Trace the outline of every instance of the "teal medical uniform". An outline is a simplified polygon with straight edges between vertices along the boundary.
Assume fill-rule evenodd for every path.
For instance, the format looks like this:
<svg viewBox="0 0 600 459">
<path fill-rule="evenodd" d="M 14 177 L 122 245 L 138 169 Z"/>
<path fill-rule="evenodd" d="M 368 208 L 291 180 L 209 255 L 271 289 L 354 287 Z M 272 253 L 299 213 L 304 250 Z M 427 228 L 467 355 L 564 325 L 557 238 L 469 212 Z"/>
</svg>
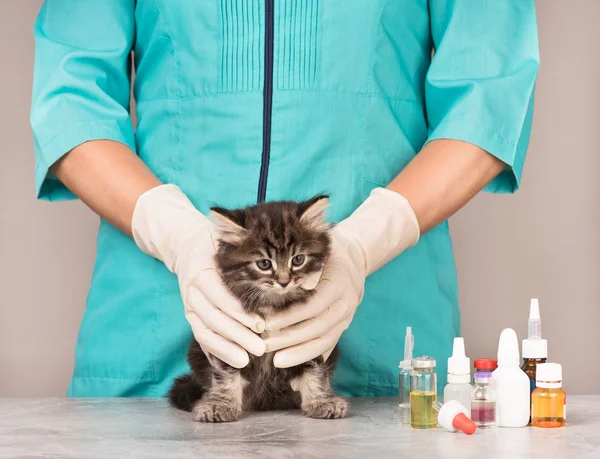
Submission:
<svg viewBox="0 0 600 459">
<path fill-rule="evenodd" d="M 42 199 L 54 201 L 75 198 L 49 171 L 50 166 L 75 146 L 94 139 L 111 139 L 129 146 L 163 182 L 177 184 L 203 213 L 214 204 L 234 208 L 264 200 L 301 199 L 320 193 L 331 194 L 330 220 L 339 222 L 357 208 L 374 187 L 385 186 L 410 162 L 426 142 L 441 138 L 461 140 L 480 146 L 509 165 L 486 189 L 493 192 L 512 192 L 518 188 L 530 133 L 534 87 L 539 63 L 534 0 L 176 0 L 46 0 L 35 25 L 35 72 L 31 120 L 35 141 L 37 194 Z M 175 376 L 186 371 L 185 351 L 192 332 L 184 317 L 177 281 L 161 262 L 139 251 L 133 240 L 101 220 L 97 242 L 97 259 L 76 348 L 76 364 L 68 393 L 72 396 L 164 396 Z M 341 336 L 341 356 L 335 382 L 341 395 L 393 395 L 397 389 L 398 361 L 403 357 L 404 327 L 413 326 L 416 354 L 436 357 L 440 386 L 445 383 L 446 361 L 460 326 L 455 265 L 448 225 L 446 221 L 423 236 L 418 244 L 368 278 L 364 298 L 349 329 Z M 130 116 L 130 81 L 133 67 L 135 71 L 136 128 Z"/>
</svg>

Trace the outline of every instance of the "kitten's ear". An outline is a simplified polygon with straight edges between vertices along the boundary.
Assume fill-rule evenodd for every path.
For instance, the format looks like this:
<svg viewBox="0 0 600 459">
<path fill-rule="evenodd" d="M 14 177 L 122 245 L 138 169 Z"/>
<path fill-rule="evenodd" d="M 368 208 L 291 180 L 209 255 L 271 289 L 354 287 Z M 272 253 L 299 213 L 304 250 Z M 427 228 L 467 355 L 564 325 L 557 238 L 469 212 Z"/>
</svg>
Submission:
<svg viewBox="0 0 600 459">
<path fill-rule="evenodd" d="M 245 236 L 248 231 L 235 221 L 234 220 L 234 214 L 229 210 L 217 207 L 211 208 L 211 217 L 217 228 L 217 231 L 219 235 L 219 239 L 224 242 L 234 244 L 239 243 Z"/>
<path fill-rule="evenodd" d="M 329 198 L 328 196 L 321 195 L 307 201 L 305 201 L 299 204 L 300 222 L 305 224 L 310 227 L 319 230 L 325 230 L 327 227 L 324 217 L 325 211 L 327 207 Z"/>
</svg>

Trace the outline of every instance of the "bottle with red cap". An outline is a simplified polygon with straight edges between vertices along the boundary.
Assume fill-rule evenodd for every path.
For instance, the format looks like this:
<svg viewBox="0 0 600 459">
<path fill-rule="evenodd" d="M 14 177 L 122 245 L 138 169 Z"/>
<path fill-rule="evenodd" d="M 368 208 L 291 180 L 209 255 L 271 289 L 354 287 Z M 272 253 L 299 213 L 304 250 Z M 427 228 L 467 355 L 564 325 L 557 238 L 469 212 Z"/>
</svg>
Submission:
<svg viewBox="0 0 600 459">
<path fill-rule="evenodd" d="M 476 370 L 476 373 L 484 373 L 488 372 L 490 373 L 494 371 L 498 367 L 497 360 L 493 359 L 485 358 L 481 358 L 483 359 L 478 359 L 474 361 L 474 366 Z"/>
</svg>

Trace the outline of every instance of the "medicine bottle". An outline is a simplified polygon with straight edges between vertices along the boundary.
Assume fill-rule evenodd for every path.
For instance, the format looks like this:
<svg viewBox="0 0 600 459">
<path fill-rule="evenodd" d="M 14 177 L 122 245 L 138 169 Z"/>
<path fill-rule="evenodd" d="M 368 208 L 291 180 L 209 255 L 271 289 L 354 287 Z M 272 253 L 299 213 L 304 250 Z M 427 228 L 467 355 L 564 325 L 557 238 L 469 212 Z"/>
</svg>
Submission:
<svg viewBox="0 0 600 459">
<path fill-rule="evenodd" d="M 520 368 L 527 374 L 530 381 L 530 393 L 535 389 L 536 373 L 536 368 L 538 364 L 545 363 L 547 358 L 547 340 L 542 339 L 541 320 L 540 316 L 538 299 L 532 299 L 530 305 L 530 313 L 528 321 L 528 338 L 523 340 L 522 345 L 522 353 L 523 363 Z"/>
<path fill-rule="evenodd" d="M 563 427 L 566 423 L 566 394 L 562 387 L 562 368 L 560 364 L 552 363 L 546 363 L 537 365 L 536 378 L 536 389 L 532 392 L 531 423 L 534 427 L 550 428 Z"/>
<path fill-rule="evenodd" d="M 410 376 L 413 370 L 412 365 L 412 356 L 414 345 L 414 337 L 410 326 L 406 328 L 404 355 L 404 359 L 399 364 L 400 371 L 399 376 L 399 413 L 400 423 L 406 425 L 410 424 Z"/>
<path fill-rule="evenodd" d="M 496 427 L 524 427 L 529 423 L 530 415 L 530 399 L 529 380 L 527 376 L 519 367 L 519 348 L 516 332 L 511 329 L 506 329 L 501 332 L 498 348 L 498 368 L 492 373 L 491 386 L 496 395 Z"/>
<path fill-rule="evenodd" d="M 475 385 L 471 399 L 471 418 L 475 423 L 477 427 L 489 427 L 495 425 L 495 411 L 496 403 L 495 392 L 490 388 L 491 372 L 479 372 L 475 374 Z"/>
<path fill-rule="evenodd" d="M 432 429 L 437 427 L 437 412 L 434 408 L 434 404 L 437 400 L 437 376 L 434 370 L 436 364 L 435 360 L 427 356 L 423 356 L 412 360 L 412 364 L 413 370 L 410 377 L 410 413 L 411 427 L 418 429 Z"/>
<path fill-rule="evenodd" d="M 470 383 L 470 359 L 465 354 L 464 338 L 460 337 L 456 337 L 453 343 L 453 354 L 448 360 L 448 383 L 444 389 L 444 403 L 454 400 L 458 402 L 467 409 L 467 416 L 470 416 L 470 404 L 473 387 Z"/>
</svg>

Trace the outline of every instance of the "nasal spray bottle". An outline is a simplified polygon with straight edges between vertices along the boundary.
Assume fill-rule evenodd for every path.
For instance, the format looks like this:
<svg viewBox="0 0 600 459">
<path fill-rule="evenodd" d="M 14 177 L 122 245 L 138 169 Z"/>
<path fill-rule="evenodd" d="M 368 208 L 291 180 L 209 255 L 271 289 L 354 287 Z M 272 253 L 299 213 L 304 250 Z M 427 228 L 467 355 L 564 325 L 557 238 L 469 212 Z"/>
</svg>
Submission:
<svg viewBox="0 0 600 459">
<path fill-rule="evenodd" d="M 530 307 L 530 311 L 528 323 L 528 338 L 522 341 L 522 351 L 523 363 L 521 368 L 527 375 L 530 381 L 530 393 L 536 388 L 536 369 L 538 364 L 545 363 L 547 358 L 547 341 L 542 338 L 541 322 L 538 299 L 531 299 Z"/>
<path fill-rule="evenodd" d="M 530 413 L 530 388 L 529 379 L 519 366 L 519 350 L 517 336 L 513 329 L 504 329 L 500 335 L 498 350 L 498 367 L 492 374 L 492 380 L 496 394 L 496 427 L 524 427 L 529 423 Z"/>
<path fill-rule="evenodd" d="M 462 405 L 467 408 L 467 416 L 470 416 L 471 397 L 473 389 L 470 383 L 470 359 L 465 354 L 464 338 L 460 337 L 456 337 L 453 343 L 453 354 L 448 360 L 448 383 L 444 389 L 444 403 L 453 400 L 457 401 Z"/>
<path fill-rule="evenodd" d="M 410 424 L 410 377 L 412 370 L 413 372 L 412 360 L 414 345 L 414 338 L 411 327 L 406 327 L 406 331 L 404 349 L 404 359 L 399 363 L 399 367 L 401 370 L 399 374 L 399 415 L 401 424 Z"/>
</svg>

